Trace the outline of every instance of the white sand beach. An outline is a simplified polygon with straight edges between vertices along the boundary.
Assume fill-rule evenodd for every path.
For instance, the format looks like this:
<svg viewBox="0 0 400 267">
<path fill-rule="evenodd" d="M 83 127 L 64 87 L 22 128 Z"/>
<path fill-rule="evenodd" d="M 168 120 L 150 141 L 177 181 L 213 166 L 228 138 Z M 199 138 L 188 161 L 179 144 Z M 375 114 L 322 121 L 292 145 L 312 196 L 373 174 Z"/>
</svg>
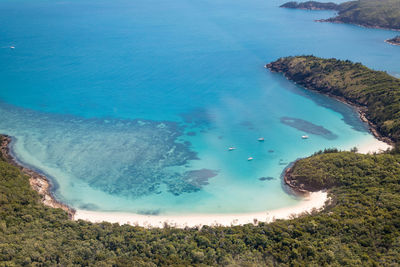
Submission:
<svg viewBox="0 0 400 267">
<path fill-rule="evenodd" d="M 271 222 L 277 219 L 289 219 L 314 210 L 320 210 L 324 207 L 325 203 L 328 199 L 326 192 L 320 191 L 311 193 L 297 204 L 298 205 L 263 212 L 238 214 L 206 214 L 174 215 L 142 215 L 130 213 L 114 212 L 101 212 L 95 211 L 77 210 L 74 219 L 77 220 L 81 219 L 93 222 L 100 222 L 104 221 L 112 223 L 127 224 L 140 226 L 148 228 L 158 228 L 163 227 L 167 224 L 174 227 L 180 228 L 201 226 L 205 225 L 212 226 L 226 226 L 241 225 L 260 222 Z"/>
<path fill-rule="evenodd" d="M 379 153 L 380 153 L 392 148 L 392 146 L 386 143 L 375 138 L 372 139 L 362 144 L 358 146 L 357 145 L 358 153 L 366 154 Z"/>
<path fill-rule="evenodd" d="M 179 228 L 192 227 L 197 227 L 205 225 L 212 226 L 229 226 L 242 225 L 252 223 L 263 222 L 268 223 L 278 219 L 290 219 L 305 213 L 309 213 L 314 210 L 322 210 L 325 204 L 328 199 L 327 192 L 320 191 L 311 193 L 303 199 L 296 205 L 278 209 L 254 213 L 232 214 L 198 214 L 176 215 L 143 215 L 131 213 L 117 212 L 105 212 L 97 211 L 77 210 L 74 216 L 74 220 L 84 220 L 92 222 L 102 222 L 104 221 L 112 223 L 126 224 L 140 226 L 148 228 L 161 228 L 166 225 Z M 387 150 L 392 146 L 375 138 L 356 147 L 359 153 L 367 154 L 376 152 L 379 153 Z"/>
</svg>

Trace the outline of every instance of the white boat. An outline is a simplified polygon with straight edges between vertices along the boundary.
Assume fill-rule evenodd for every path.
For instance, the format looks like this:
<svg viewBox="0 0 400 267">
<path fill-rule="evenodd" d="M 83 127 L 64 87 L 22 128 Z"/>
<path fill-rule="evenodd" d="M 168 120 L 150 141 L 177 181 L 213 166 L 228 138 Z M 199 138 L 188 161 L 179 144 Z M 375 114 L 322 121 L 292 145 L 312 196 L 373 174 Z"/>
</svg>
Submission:
<svg viewBox="0 0 400 267">
<path fill-rule="evenodd" d="M 259 143 L 260 142 L 263 142 L 265 139 L 262 137 L 258 138 Z"/>
<path fill-rule="evenodd" d="M 304 135 L 303 134 L 302 139 L 308 139 L 310 137 L 308 135 Z"/>
<path fill-rule="evenodd" d="M 249 161 L 253 160 L 253 157 L 249 157 L 248 160 Z"/>
<path fill-rule="evenodd" d="M 15 47 L 14 46 L 10 46 L 10 49 L 15 49 Z"/>
<path fill-rule="evenodd" d="M 233 147 L 229 147 L 228 150 L 231 151 L 235 150 L 237 148 Z"/>
</svg>

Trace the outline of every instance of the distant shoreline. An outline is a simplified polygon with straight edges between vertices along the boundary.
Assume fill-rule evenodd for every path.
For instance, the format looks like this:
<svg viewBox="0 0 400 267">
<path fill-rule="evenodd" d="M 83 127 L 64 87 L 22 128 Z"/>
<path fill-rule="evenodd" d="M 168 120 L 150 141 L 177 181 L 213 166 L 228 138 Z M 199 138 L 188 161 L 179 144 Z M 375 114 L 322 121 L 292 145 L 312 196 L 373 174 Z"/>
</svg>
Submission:
<svg viewBox="0 0 400 267">
<path fill-rule="evenodd" d="M 360 24 L 348 22 L 346 22 L 339 20 L 333 20 L 333 17 L 331 21 L 331 19 L 319 19 L 314 21 L 317 22 L 325 22 L 330 23 L 341 24 L 352 25 L 364 28 L 373 29 L 387 30 L 396 31 L 400 31 L 400 29 L 394 28 L 385 27 L 368 25 L 364 24 Z"/>
<path fill-rule="evenodd" d="M 376 29 L 380 29 L 396 31 L 400 31 L 400 28 L 395 25 L 392 25 L 394 28 L 382 26 L 379 26 L 379 22 L 375 22 L 375 25 L 368 24 L 368 21 L 363 23 L 361 20 L 356 17 L 350 17 L 346 16 L 342 17 L 341 14 L 352 10 L 355 7 L 350 7 L 350 10 L 345 6 L 344 11 L 342 6 L 352 1 L 343 2 L 338 4 L 330 2 L 328 3 L 312 1 L 308 1 L 304 2 L 287 2 L 278 7 L 282 8 L 304 10 L 309 10 L 313 11 L 318 10 L 334 11 L 339 12 L 333 17 L 325 19 L 319 19 L 314 21 L 319 22 L 327 22 L 343 24 L 349 24 L 358 26 L 366 28 Z"/>
</svg>

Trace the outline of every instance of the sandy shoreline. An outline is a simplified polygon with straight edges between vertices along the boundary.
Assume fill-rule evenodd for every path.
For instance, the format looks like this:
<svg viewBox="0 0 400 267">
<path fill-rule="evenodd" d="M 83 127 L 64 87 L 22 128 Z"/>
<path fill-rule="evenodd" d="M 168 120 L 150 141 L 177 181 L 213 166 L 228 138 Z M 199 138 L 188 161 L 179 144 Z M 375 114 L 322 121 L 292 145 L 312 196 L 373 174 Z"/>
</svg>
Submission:
<svg viewBox="0 0 400 267">
<path fill-rule="evenodd" d="M 232 214 L 198 214 L 176 215 L 143 215 L 131 213 L 117 212 L 108 212 L 79 210 L 75 210 L 64 204 L 57 201 L 51 194 L 51 185 L 46 177 L 19 164 L 10 154 L 10 149 L 11 137 L 2 135 L 1 152 L 4 158 L 10 163 L 20 168 L 22 172 L 30 177 L 29 181 L 33 189 L 41 195 L 43 204 L 54 208 L 60 208 L 66 211 L 71 219 L 76 220 L 86 220 L 94 223 L 106 221 L 105 222 L 134 225 L 149 228 L 159 228 L 167 225 L 173 227 L 181 228 L 190 227 L 200 227 L 204 225 L 213 226 L 232 226 L 248 224 L 256 224 L 259 222 L 269 223 L 279 219 L 290 219 L 304 214 L 322 210 L 329 199 L 327 192 L 322 191 L 309 193 L 303 193 L 303 199 L 296 205 L 278 209 L 254 213 Z M 379 153 L 384 151 L 392 146 L 377 139 L 373 139 L 362 145 L 358 146 L 359 153 Z"/>
<path fill-rule="evenodd" d="M 106 221 L 105 222 L 134 225 L 149 228 L 157 228 L 167 226 L 180 228 L 191 227 L 200 227 L 204 225 L 213 226 L 232 226 L 248 224 L 256 224 L 259 222 L 269 223 L 279 219 L 290 219 L 304 214 L 322 210 L 329 199 L 327 192 L 299 192 L 296 188 L 292 189 L 302 194 L 303 198 L 296 205 L 278 209 L 254 213 L 222 214 L 198 214 L 176 215 L 143 215 L 131 213 L 117 212 L 104 212 L 98 211 L 76 210 L 56 200 L 51 193 L 51 184 L 45 176 L 23 166 L 11 156 L 10 151 L 11 136 L 1 135 L 1 152 L 4 158 L 11 164 L 20 168 L 23 173 L 29 176 L 29 181 L 33 189 L 41 195 L 43 204 L 50 207 L 56 208 L 60 208 L 66 211 L 71 219 L 76 220 L 86 220 L 94 223 Z M 391 144 L 384 142 L 385 138 L 379 138 L 382 140 L 374 139 L 358 146 L 358 153 L 381 153 L 392 147 Z M 359 109 L 361 119 L 365 120 L 364 114 Z M 376 137 L 380 135 L 376 132 L 372 131 Z"/>
<path fill-rule="evenodd" d="M 296 205 L 273 210 L 267 210 L 262 212 L 235 214 L 198 214 L 176 215 L 143 215 L 131 213 L 119 212 L 106 212 L 98 211 L 76 210 L 74 217 L 75 221 L 80 219 L 96 223 L 105 221 L 112 223 L 126 224 L 151 228 L 160 228 L 166 225 L 177 228 L 194 227 L 200 227 L 204 225 L 213 226 L 232 226 L 248 224 L 256 224 L 259 222 L 269 223 L 279 219 L 290 219 L 314 211 L 321 211 L 329 200 L 327 192 L 322 191 L 314 192 L 301 191 L 297 188 L 292 188 L 292 191 L 300 193 L 304 198 Z M 357 147 L 359 153 L 367 154 L 370 153 L 381 153 L 392 147 L 392 146 L 375 138 Z"/>
<path fill-rule="evenodd" d="M 298 203 L 297 205 L 268 211 L 254 213 L 232 214 L 199 214 L 177 215 L 142 215 L 130 213 L 116 212 L 104 212 L 80 210 L 76 211 L 74 219 L 76 220 L 80 219 L 95 222 L 107 221 L 112 223 L 127 224 L 149 228 L 158 227 L 170 226 L 178 228 L 193 227 L 200 227 L 204 225 L 213 226 L 231 226 L 249 224 L 257 224 L 257 222 L 264 222 L 268 223 L 278 219 L 289 219 L 305 213 L 309 213 L 314 210 L 318 211 L 322 209 L 328 199 L 327 192 L 320 191 L 311 193 Z"/>
<path fill-rule="evenodd" d="M 366 154 L 381 153 L 393 148 L 393 146 L 392 145 L 385 142 L 377 139 L 377 138 L 372 139 L 372 140 L 358 146 L 356 146 L 358 150 L 357 152 L 359 153 Z"/>
</svg>

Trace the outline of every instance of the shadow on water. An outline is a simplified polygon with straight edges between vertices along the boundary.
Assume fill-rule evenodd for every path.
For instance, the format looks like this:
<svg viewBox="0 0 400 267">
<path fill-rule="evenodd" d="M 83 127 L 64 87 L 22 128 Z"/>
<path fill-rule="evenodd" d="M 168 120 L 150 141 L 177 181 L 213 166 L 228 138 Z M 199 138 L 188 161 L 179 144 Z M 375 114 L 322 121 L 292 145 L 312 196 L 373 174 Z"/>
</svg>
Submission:
<svg viewBox="0 0 400 267">
<path fill-rule="evenodd" d="M 270 74 L 276 76 L 275 79 L 281 85 L 280 87 L 285 89 L 293 93 L 309 99 L 318 105 L 334 111 L 341 114 L 345 123 L 350 126 L 355 130 L 360 132 L 364 132 L 368 131 L 368 125 L 361 121 L 358 114 L 353 107 L 330 97 L 323 95 L 313 91 L 308 90 L 288 80 L 280 73 L 272 73 Z"/>
<path fill-rule="evenodd" d="M 329 140 L 333 140 L 337 138 L 338 136 L 322 126 L 316 125 L 308 121 L 302 119 L 289 117 L 280 117 L 280 122 L 284 124 L 294 128 L 300 131 L 306 132 L 306 133 L 320 136 Z"/>
</svg>

